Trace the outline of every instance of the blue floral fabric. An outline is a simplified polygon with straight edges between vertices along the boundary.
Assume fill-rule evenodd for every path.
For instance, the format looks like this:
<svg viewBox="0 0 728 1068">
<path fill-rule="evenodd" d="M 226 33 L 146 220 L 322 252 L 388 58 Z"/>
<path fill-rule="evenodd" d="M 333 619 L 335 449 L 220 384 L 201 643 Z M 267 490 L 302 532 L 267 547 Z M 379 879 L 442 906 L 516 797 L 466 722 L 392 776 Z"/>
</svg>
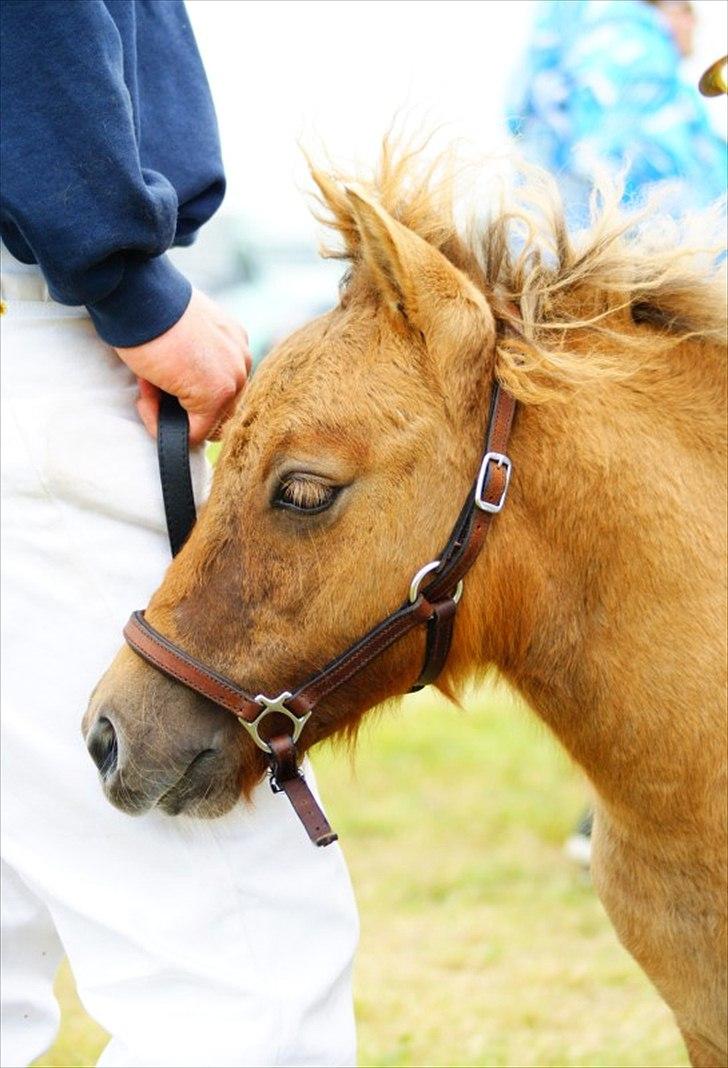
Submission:
<svg viewBox="0 0 728 1068">
<path fill-rule="evenodd" d="M 703 98 L 679 74 L 680 55 L 657 9 L 641 0 L 543 0 L 529 51 L 507 111 L 510 131 L 517 136 L 524 155 L 557 174 L 572 223 L 587 222 L 590 184 L 599 166 L 626 174 L 625 201 L 634 202 L 647 188 L 663 182 L 669 211 L 677 212 L 706 205 L 725 193 L 727 176 L 726 142 L 712 129 Z"/>
</svg>

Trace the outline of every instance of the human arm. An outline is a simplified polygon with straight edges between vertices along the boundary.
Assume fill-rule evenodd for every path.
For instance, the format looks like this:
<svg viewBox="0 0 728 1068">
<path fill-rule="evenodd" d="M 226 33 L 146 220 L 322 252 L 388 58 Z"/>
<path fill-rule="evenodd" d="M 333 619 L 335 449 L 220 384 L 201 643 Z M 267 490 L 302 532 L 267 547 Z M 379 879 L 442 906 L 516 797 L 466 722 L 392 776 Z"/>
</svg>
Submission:
<svg viewBox="0 0 728 1068">
<path fill-rule="evenodd" d="M 183 5 L 138 8 L 132 3 L 111 5 L 95 0 L 2 0 L 2 236 L 12 253 L 39 264 L 55 300 L 72 305 L 85 304 L 99 333 L 140 378 L 139 411 L 149 431 L 155 434 L 159 388 L 177 395 L 189 413 L 193 444 L 216 432 L 245 380 L 250 361 L 244 329 L 202 294 L 197 294 L 163 254 L 175 239 L 187 244 L 196 229 L 217 207 L 225 190 L 212 102 Z M 140 152 L 143 131 L 147 157 L 155 160 L 157 171 L 142 166 Z"/>
<path fill-rule="evenodd" d="M 135 346 L 160 335 L 178 321 L 190 301 L 191 285 L 164 255 L 174 240 L 178 217 L 178 198 L 173 186 L 164 174 L 142 166 L 139 153 L 139 117 L 124 79 L 126 58 L 119 29 L 102 0 L 4 0 L 0 5 L 2 23 L 0 36 L 3 113 L 2 150 L 2 235 L 11 252 L 25 259 L 29 252 L 42 269 L 53 298 L 64 304 L 86 305 L 100 336 L 114 346 Z M 122 16 L 135 18 L 131 4 Z"/>
</svg>

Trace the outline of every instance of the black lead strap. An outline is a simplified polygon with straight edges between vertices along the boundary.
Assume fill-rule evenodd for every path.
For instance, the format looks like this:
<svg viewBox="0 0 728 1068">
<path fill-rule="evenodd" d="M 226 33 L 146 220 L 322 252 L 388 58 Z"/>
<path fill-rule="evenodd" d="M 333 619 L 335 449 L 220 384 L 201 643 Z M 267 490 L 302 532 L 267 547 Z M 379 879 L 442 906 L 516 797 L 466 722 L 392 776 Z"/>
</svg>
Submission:
<svg viewBox="0 0 728 1068">
<path fill-rule="evenodd" d="M 160 392 L 157 446 L 160 476 L 168 535 L 172 556 L 176 556 L 186 540 L 196 520 L 196 512 L 190 468 L 189 445 L 189 422 L 187 413 L 177 398 L 165 392 Z"/>
</svg>

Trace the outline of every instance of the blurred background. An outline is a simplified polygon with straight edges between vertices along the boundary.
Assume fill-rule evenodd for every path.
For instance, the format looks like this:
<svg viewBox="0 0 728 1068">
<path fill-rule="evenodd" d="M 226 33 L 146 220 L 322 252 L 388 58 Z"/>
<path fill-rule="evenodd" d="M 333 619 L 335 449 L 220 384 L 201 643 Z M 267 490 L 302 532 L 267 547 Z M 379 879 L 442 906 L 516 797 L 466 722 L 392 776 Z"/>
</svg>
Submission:
<svg viewBox="0 0 728 1068">
<path fill-rule="evenodd" d="M 446 136 L 464 139 L 475 153 L 503 154 L 513 147 L 506 116 L 517 110 L 536 72 L 528 63 L 536 20 L 546 6 L 537 0 L 188 0 L 187 5 L 211 85 L 219 122 L 229 187 L 221 210 L 203 230 L 197 244 L 176 254 L 183 269 L 239 316 L 248 329 L 258 359 L 276 338 L 334 302 L 341 264 L 321 261 L 317 255 L 322 230 L 311 216 L 306 195 L 312 188 L 300 145 L 320 158 L 324 151 L 343 166 L 372 168 L 383 136 L 398 114 L 430 127 L 447 124 Z M 725 50 L 728 7 L 722 0 L 696 0 L 693 53 L 683 61 L 681 74 L 694 87 L 704 69 Z M 724 98 L 704 103 L 710 123 L 724 135 L 727 124 Z M 648 7 L 640 0 L 615 0 L 606 7 Z M 573 20 L 582 0 L 568 0 L 568 20 Z M 671 121 L 662 107 L 659 122 Z M 650 52 L 655 44 L 647 38 L 643 46 Z M 598 125 L 600 115 L 587 116 Z"/>
<path fill-rule="evenodd" d="M 727 98 L 704 101 L 694 92 L 701 73 L 725 51 L 727 6 L 722 0 L 653 4 L 643 0 L 571 0 L 565 7 L 523 0 L 187 0 L 217 108 L 228 180 L 226 203 L 193 247 L 174 253 L 183 270 L 242 319 L 257 359 L 293 327 L 335 303 L 342 265 L 317 258 L 320 228 L 310 215 L 304 192 L 311 187 L 298 143 L 347 167 L 369 169 L 397 112 L 448 126 L 446 136 L 465 138 L 476 152 L 506 154 L 519 133 L 524 151 L 559 170 L 561 186 L 588 181 L 589 166 L 601 156 L 614 165 L 637 144 L 638 161 L 629 178 L 634 190 L 666 178 L 679 185 L 678 207 L 697 206 L 723 184 Z M 580 864 L 564 847 L 588 801 L 587 784 L 528 709 L 502 687 L 494 685 L 470 694 L 458 710 L 428 690 L 385 714 L 369 716 L 354 762 L 343 752 L 321 751 L 314 760 L 327 809 L 349 862 L 362 916 L 362 943 L 355 977 L 362 1066 L 675 1066 L 689 1063 L 669 1012 L 617 940 L 589 882 L 587 840 Z M 66 970 L 58 979 L 65 1020 L 59 1041 L 40 1065 L 93 1065 L 106 1040 L 77 1002 Z M 631 110 L 629 117 L 617 108 L 620 92 Z"/>
</svg>

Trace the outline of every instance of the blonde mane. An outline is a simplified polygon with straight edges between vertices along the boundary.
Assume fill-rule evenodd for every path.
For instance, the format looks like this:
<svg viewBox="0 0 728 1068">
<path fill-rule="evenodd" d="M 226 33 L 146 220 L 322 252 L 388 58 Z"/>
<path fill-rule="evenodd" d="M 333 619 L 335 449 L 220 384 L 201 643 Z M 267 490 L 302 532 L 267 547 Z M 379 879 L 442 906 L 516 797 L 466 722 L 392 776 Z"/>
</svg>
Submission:
<svg viewBox="0 0 728 1068">
<path fill-rule="evenodd" d="M 422 148 L 410 148 L 387 138 L 376 171 L 368 177 L 346 175 L 335 169 L 310 168 L 320 192 L 316 217 L 339 236 L 340 246 L 321 250 L 325 256 L 348 259 L 352 265 L 344 287 L 360 274 L 358 237 L 345 187 L 354 182 L 375 196 L 388 213 L 439 250 L 486 292 L 497 319 L 508 322 L 517 306 L 525 344 L 506 334 L 496 348 L 496 374 L 521 402 L 537 403 L 555 399 L 597 377 L 624 378 L 635 374 L 635 365 L 619 357 L 626 347 L 639 349 L 639 368 L 649 369 L 688 338 L 719 345 L 726 338 L 724 203 L 676 221 L 662 212 L 655 197 L 638 212 L 626 213 L 620 203 L 623 189 L 612 180 L 602 180 L 594 190 L 589 230 L 571 234 L 556 183 L 544 170 L 519 162 L 507 192 L 501 187 L 498 210 L 484 219 L 472 213 L 466 225 L 458 225 L 456 213 L 463 199 L 460 180 L 465 172 L 449 152 L 428 163 Z"/>
</svg>

